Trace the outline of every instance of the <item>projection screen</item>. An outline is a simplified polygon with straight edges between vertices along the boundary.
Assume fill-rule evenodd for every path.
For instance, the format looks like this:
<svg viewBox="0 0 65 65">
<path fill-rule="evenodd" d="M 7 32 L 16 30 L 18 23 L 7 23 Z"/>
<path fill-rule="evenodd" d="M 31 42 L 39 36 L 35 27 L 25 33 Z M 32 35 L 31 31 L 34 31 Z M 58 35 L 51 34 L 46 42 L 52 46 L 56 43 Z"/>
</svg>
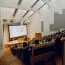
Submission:
<svg viewBox="0 0 65 65">
<path fill-rule="evenodd" d="M 18 37 L 22 36 L 27 35 L 27 30 L 26 25 L 16 25 L 14 26 L 9 26 L 9 32 L 10 38 Z"/>
</svg>

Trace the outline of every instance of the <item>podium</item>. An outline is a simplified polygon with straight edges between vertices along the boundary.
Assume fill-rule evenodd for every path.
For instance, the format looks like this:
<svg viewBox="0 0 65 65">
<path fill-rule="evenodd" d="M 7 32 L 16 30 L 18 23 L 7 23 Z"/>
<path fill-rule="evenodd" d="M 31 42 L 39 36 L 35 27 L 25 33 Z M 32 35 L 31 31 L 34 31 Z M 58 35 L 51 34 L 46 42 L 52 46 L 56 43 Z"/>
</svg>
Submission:
<svg viewBox="0 0 65 65">
<path fill-rule="evenodd" d="M 35 33 L 35 39 L 40 40 L 42 37 L 42 33 Z"/>
</svg>

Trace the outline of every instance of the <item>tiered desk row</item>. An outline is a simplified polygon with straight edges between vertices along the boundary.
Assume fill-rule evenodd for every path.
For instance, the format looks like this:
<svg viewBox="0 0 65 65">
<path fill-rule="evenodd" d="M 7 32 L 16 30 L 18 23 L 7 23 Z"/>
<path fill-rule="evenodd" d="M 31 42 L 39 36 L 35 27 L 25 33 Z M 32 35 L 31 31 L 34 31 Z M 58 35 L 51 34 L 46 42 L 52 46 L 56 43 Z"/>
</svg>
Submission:
<svg viewBox="0 0 65 65">
<path fill-rule="evenodd" d="M 63 47 L 64 47 L 64 41 L 65 41 L 65 37 L 62 38 L 57 38 L 57 40 L 55 39 L 48 42 L 39 42 L 39 44 L 33 44 L 33 43 L 32 44 L 26 45 L 26 42 L 23 43 L 23 44 L 20 43 L 20 44 L 15 44 L 15 45 L 11 46 L 11 50 L 14 56 L 18 57 L 22 61 L 25 63 L 25 65 L 56 65 L 56 62 L 55 59 L 56 57 L 60 57 L 63 58 Z M 57 42 L 59 43 L 59 45 L 56 43 Z M 59 52 L 58 49 L 59 49 Z M 60 40 L 58 41 L 58 40 Z M 61 41 L 59 42 L 59 41 Z M 27 43 L 28 43 L 28 42 Z M 34 42 L 35 43 L 35 42 Z M 63 61 L 63 60 L 62 60 Z"/>
</svg>

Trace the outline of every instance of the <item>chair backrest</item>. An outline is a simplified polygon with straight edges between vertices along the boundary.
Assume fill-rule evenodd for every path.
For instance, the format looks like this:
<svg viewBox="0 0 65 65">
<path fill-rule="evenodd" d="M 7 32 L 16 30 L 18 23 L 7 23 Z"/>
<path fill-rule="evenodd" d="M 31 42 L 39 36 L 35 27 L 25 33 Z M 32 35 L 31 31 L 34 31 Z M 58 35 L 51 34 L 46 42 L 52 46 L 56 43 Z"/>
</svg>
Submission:
<svg viewBox="0 0 65 65">
<path fill-rule="evenodd" d="M 29 46 L 28 45 L 28 43 L 27 42 L 23 42 L 23 47 Z"/>
<path fill-rule="evenodd" d="M 58 45 L 61 45 L 62 43 L 61 39 L 60 38 L 56 38 L 55 42 L 57 46 Z"/>
<path fill-rule="evenodd" d="M 32 52 L 32 47 L 26 47 L 28 48 L 24 48 L 23 51 L 23 60 L 26 65 L 30 65 L 30 63 Z"/>
<path fill-rule="evenodd" d="M 35 40 L 34 43 L 35 44 L 39 44 L 39 40 Z"/>
<path fill-rule="evenodd" d="M 63 43 L 61 39 L 60 38 L 56 38 L 55 42 L 56 48 L 56 53 L 59 57 L 60 54 L 61 57 L 62 53 L 62 45 Z"/>
</svg>

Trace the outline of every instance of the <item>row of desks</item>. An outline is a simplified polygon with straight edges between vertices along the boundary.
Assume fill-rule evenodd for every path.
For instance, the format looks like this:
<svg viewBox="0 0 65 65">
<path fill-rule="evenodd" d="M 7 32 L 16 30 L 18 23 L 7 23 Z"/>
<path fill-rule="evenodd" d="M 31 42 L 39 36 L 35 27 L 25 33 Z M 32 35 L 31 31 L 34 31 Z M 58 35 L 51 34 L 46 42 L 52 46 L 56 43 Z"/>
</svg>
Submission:
<svg viewBox="0 0 65 65">
<path fill-rule="evenodd" d="M 35 62 L 40 61 L 44 59 L 52 56 L 53 54 L 54 56 L 54 52 L 52 48 L 54 47 L 51 47 L 55 45 L 54 41 L 50 41 L 52 42 L 47 42 L 41 43 L 37 45 L 33 45 L 35 44 L 28 46 L 30 47 L 26 47 L 24 48 L 20 46 L 16 48 L 13 48 L 16 50 L 12 52 L 15 52 L 16 56 L 18 56 L 20 59 L 22 57 L 23 60 L 26 65 L 34 65 Z M 48 50 L 51 51 L 53 52 L 48 52 Z M 51 48 L 48 48 L 49 47 Z"/>
<path fill-rule="evenodd" d="M 30 44 L 30 46 L 24 48 L 25 47 L 19 46 L 19 47 L 15 48 L 15 50 L 18 50 L 16 52 L 18 56 L 18 53 L 20 54 L 19 57 L 22 57 L 22 59 L 24 59 L 25 63 L 29 63 L 30 61 L 31 65 L 34 65 L 34 63 L 40 60 L 41 61 L 43 59 L 45 60 L 46 57 L 48 59 L 48 57 L 54 57 L 54 54 L 55 54 L 55 40 L 52 40 L 51 42 L 44 42 L 44 43 L 40 43 L 40 44 L 36 45 L 35 44 Z M 61 40 L 64 41 L 65 40 L 65 38 L 62 38 Z M 26 51 L 27 48 L 29 48 L 29 51 Z M 12 45 L 14 45 L 14 41 Z M 33 48 L 30 50 L 30 48 Z M 28 54 L 31 53 L 31 55 Z M 16 44 L 18 44 L 18 42 Z M 28 62 L 27 62 L 28 59 Z M 26 52 L 28 52 L 26 53 Z M 32 50 L 32 51 L 31 50 Z"/>
<path fill-rule="evenodd" d="M 36 49 L 47 47 L 55 45 L 55 41 L 54 43 L 55 40 L 53 40 L 50 42 L 46 42 L 35 45 L 36 44 L 30 44 L 29 46 L 23 47 L 22 43 L 24 42 L 28 42 L 26 41 L 22 41 L 14 40 L 16 41 L 11 41 L 4 45 L 7 47 L 15 47 L 13 46 L 17 45 L 19 46 L 14 49 L 25 49 L 31 47 L 32 47 L 32 51 L 34 51 Z M 63 41 L 65 40 L 65 38 L 60 39 Z"/>
</svg>

